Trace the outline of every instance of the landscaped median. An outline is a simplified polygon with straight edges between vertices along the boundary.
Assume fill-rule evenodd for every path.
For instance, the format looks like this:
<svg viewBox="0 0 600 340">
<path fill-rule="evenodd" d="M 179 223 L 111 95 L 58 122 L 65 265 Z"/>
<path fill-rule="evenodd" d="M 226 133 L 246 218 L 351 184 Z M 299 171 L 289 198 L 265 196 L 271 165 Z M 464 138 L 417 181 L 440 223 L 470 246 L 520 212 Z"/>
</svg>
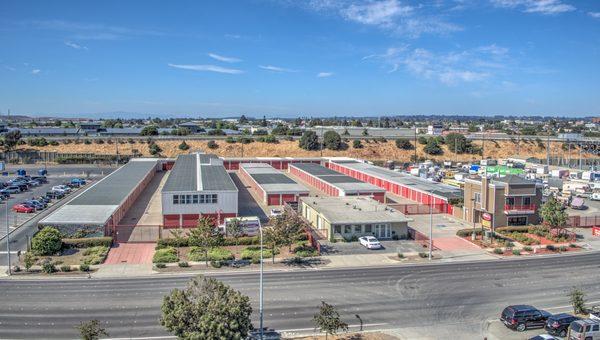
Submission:
<svg viewBox="0 0 600 340">
<path fill-rule="evenodd" d="M 76 238 L 64 238 L 57 229 L 50 227 L 45 227 L 34 236 L 31 243 L 31 250 L 23 255 L 19 255 L 19 264 L 14 267 L 13 271 L 17 274 L 34 274 L 38 273 L 49 274 L 65 273 L 76 272 L 85 273 L 96 270 L 92 267 L 103 263 L 107 256 L 112 242 L 112 238 L 108 237 Z"/>
<path fill-rule="evenodd" d="M 553 229 L 547 226 L 541 225 L 539 226 L 525 226 L 503 227 L 496 228 L 493 235 L 487 230 L 467 228 L 456 231 L 458 236 L 494 254 L 504 256 L 513 256 L 557 253 L 577 251 L 583 249 L 575 243 L 576 238 L 573 233 L 556 228 Z M 473 240 L 473 233 L 476 235 Z"/>
</svg>

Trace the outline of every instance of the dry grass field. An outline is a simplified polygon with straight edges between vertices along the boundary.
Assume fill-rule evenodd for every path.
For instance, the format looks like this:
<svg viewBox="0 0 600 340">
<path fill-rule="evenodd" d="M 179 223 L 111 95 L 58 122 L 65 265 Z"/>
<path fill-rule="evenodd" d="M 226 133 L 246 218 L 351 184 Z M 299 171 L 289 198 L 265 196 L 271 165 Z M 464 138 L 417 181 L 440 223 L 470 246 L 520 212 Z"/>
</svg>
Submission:
<svg viewBox="0 0 600 340">
<path fill-rule="evenodd" d="M 218 148 L 210 150 L 207 146 L 208 141 L 200 140 L 190 140 L 185 142 L 191 147 L 186 151 L 178 150 L 179 141 L 161 141 L 156 141 L 162 150 L 161 155 L 168 157 L 174 157 L 180 154 L 198 151 L 214 153 L 220 156 L 231 157 L 258 157 L 317 157 L 321 155 L 321 151 L 308 151 L 298 148 L 298 141 L 281 141 L 276 144 L 257 142 L 243 145 L 239 143 L 228 143 L 223 140 L 217 141 Z M 402 150 L 397 148 L 392 140 L 386 142 L 368 141 L 362 140 L 363 148 L 357 149 L 353 148 L 350 141 L 348 149 L 340 151 L 323 150 L 322 156 L 342 156 L 373 160 L 384 160 L 409 161 L 411 156 L 414 155 L 414 150 Z M 24 146 L 21 148 L 71 153 L 115 154 L 117 147 L 116 143 L 109 144 L 105 142 L 104 144 L 73 144 L 61 144 L 56 146 L 34 147 Z M 485 145 L 485 157 L 498 158 L 506 158 L 517 154 L 517 144 L 510 141 L 494 141 L 486 140 Z M 423 145 L 418 144 L 417 149 L 418 155 L 427 159 L 467 161 L 480 159 L 480 155 L 456 155 L 443 146 L 444 154 L 436 156 L 426 155 L 423 151 Z M 537 145 L 534 141 L 525 142 L 521 141 L 518 154 L 541 158 L 546 158 L 546 149 Z M 119 154 L 132 154 L 135 150 L 145 156 L 149 156 L 148 145 L 143 141 L 132 144 L 128 143 L 118 144 Z M 551 143 L 551 154 L 555 156 L 559 155 L 567 158 L 567 152 L 561 149 L 561 143 Z M 571 150 L 571 158 L 578 158 L 578 150 Z M 481 146 L 481 142 L 477 141 L 477 145 Z M 592 155 L 584 155 L 584 157 L 592 157 Z"/>
</svg>

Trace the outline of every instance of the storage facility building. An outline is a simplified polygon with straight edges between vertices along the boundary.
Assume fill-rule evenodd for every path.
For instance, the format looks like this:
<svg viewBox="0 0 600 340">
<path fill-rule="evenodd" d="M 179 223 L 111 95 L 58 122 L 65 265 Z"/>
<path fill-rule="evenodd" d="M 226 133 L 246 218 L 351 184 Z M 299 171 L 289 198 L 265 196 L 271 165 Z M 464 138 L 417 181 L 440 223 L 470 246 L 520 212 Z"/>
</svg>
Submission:
<svg viewBox="0 0 600 340">
<path fill-rule="evenodd" d="M 228 217 L 236 217 L 238 212 L 238 191 L 237 187 L 223 165 L 223 161 L 213 154 L 192 153 L 194 154 L 179 155 L 161 191 L 163 222 L 164 227 L 195 227 L 200 217 L 211 217 L 220 224 Z"/>
<path fill-rule="evenodd" d="M 84 231 L 90 236 L 112 235 L 115 228 L 154 176 L 156 172 L 162 169 L 159 159 L 140 158 L 132 160 L 97 182 L 86 188 L 65 204 L 39 222 L 39 226 L 54 226 L 64 234 L 71 235 L 79 230 Z"/>
<path fill-rule="evenodd" d="M 271 165 L 274 168 L 280 170 L 287 170 L 289 164 L 294 163 L 308 163 L 321 164 L 323 160 L 322 158 L 305 158 L 283 157 L 248 157 L 246 158 L 243 157 L 239 158 L 223 158 L 223 164 L 227 170 L 239 170 L 240 164 L 247 163 L 262 163 Z"/>
<path fill-rule="evenodd" d="M 271 165 L 263 163 L 241 163 L 239 172 L 240 177 L 244 178 L 250 184 L 252 188 L 262 199 L 263 203 L 270 205 L 281 205 L 287 202 L 293 202 L 298 201 L 299 197 L 309 195 L 309 190 L 305 186 L 298 183 L 283 173 L 273 168 Z"/>
<path fill-rule="evenodd" d="M 295 164 L 289 164 L 289 172 L 313 186 L 331 196 L 371 196 L 376 200 L 380 202 L 385 202 L 385 190 L 378 187 L 327 168 L 317 164 Z"/>
<path fill-rule="evenodd" d="M 458 199 L 462 198 L 462 190 L 452 186 L 403 173 L 398 172 L 348 158 L 340 159 L 331 158 L 326 162 L 326 166 L 331 169 L 345 174 L 352 177 L 372 184 L 387 191 L 405 198 L 424 204 L 431 204 L 443 206 L 444 212 L 451 214 L 453 209 L 452 205 L 448 204 L 451 199 Z"/>
</svg>

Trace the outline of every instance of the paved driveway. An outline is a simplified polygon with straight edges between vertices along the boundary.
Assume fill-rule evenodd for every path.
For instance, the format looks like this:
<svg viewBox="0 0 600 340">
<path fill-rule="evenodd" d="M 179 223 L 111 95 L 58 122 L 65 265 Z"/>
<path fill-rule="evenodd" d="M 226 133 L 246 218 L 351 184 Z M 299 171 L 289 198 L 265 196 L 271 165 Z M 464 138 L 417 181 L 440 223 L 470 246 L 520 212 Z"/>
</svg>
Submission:
<svg viewBox="0 0 600 340">
<path fill-rule="evenodd" d="M 152 258 L 155 251 L 155 243 L 117 243 L 111 248 L 104 264 L 106 265 L 115 264 L 147 264 L 152 263 Z"/>
<path fill-rule="evenodd" d="M 423 247 L 413 241 L 405 240 L 400 240 L 396 241 L 381 241 L 384 248 L 376 250 L 370 250 L 361 245 L 359 242 L 338 242 L 334 243 L 326 241 L 320 241 L 322 246 L 323 255 L 352 255 L 369 254 L 396 253 L 400 252 L 404 253 L 409 252 L 418 252 L 423 251 Z"/>
</svg>

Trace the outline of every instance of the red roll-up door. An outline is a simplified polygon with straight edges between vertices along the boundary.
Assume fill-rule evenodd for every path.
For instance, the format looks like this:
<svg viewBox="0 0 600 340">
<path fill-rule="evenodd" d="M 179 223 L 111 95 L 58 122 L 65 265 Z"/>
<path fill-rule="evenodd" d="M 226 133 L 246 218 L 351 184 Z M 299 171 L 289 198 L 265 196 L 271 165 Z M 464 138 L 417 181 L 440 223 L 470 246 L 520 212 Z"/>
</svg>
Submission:
<svg viewBox="0 0 600 340">
<path fill-rule="evenodd" d="M 270 194 L 272 195 L 268 195 L 268 205 L 280 205 L 280 195 L 278 194 Z"/>
<path fill-rule="evenodd" d="M 163 223 L 164 227 L 178 227 L 179 225 L 179 215 L 177 214 L 170 214 L 166 215 L 163 215 Z"/>
<path fill-rule="evenodd" d="M 281 199 L 282 201 L 282 203 L 287 202 L 291 202 L 296 201 L 295 196 L 294 194 L 283 194 Z"/>
<path fill-rule="evenodd" d="M 182 226 L 187 227 L 193 227 L 197 226 L 199 217 L 199 214 L 183 214 L 182 217 Z"/>
</svg>

